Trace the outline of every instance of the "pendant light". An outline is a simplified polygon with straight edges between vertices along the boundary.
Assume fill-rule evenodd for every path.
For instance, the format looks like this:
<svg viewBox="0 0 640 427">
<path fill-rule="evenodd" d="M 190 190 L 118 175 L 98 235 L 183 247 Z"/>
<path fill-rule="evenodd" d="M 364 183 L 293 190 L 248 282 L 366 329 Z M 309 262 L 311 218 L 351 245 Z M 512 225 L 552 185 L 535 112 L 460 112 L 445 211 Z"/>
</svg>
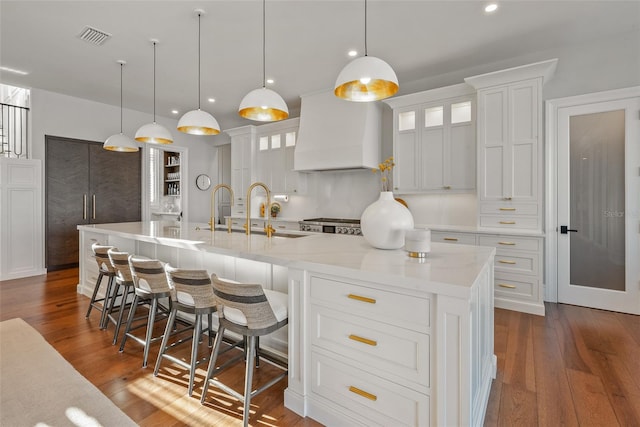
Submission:
<svg viewBox="0 0 640 427">
<path fill-rule="evenodd" d="M 201 110 L 201 56 L 200 52 L 201 30 L 201 15 L 205 13 L 203 9 L 196 9 L 195 12 L 198 17 L 198 109 L 190 111 L 184 114 L 178 122 L 177 129 L 184 133 L 195 135 L 215 135 L 220 133 L 220 127 L 216 119 L 209 113 Z"/>
<path fill-rule="evenodd" d="M 103 145 L 104 150 L 123 152 L 135 152 L 139 151 L 139 148 L 132 139 L 123 134 L 123 82 L 122 84 L 123 67 L 127 62 L 123 60 L 116 61 L 120 64 L 120 133 L 110 136 Z"/>
<path fill-rule="evenodd" d="M 289 114 L 287 105 L 281 96 L 274 91 L 266 88 L 266 78 L 265 27 L 265 0 L 263 0 L 263 86 L 248 93 L 242 100 L 239 107 L 239 115 L 245 118 L 257 121 L 278 121 L 288 118 Z"/>
<path fill-rule="evenodd" d="M 335 84 L 334 93 L 337 97 L 356 102 L 369 102 L 387 98 L 395 94 L 399 88 L 398 79 L 393 69 L 384 61 L 376 57 L 368 56 L 367 51 L 367 1 L 365 0 L 365 56 L 355 59 L 345 66 L 339 74 Z"/>
<path fill-rule="evenodd" d="M 156 45 L 158 41 L 152 38 L 154 52 L 153 79 L 153 123 L 147 124 L 140 127 L 136 133 L 135 137 L 136 141 L 157 144 L 169 144 L 173 143 L 173 139 L 169 131 L 164 127 L 156 123 Z"/>
</svg>

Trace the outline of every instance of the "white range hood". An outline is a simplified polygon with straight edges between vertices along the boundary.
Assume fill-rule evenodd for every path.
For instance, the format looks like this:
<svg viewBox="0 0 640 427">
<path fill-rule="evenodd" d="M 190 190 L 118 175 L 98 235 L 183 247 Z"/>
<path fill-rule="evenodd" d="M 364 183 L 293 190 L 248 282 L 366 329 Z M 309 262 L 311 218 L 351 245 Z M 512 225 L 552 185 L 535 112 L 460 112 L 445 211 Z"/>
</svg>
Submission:
<svg viewBox="0 0 640 427">
<path fill-rule="evenodd" d="M 381 119 L 381 105 L 376 102 L 361 103 L 348 101 L 337 98 L 331 90 L 302 96 L 299 130 L 294 155 L 294 170 L 301 171 L 344 170 L 377 168 L 380 161 Z"/>
</svg>

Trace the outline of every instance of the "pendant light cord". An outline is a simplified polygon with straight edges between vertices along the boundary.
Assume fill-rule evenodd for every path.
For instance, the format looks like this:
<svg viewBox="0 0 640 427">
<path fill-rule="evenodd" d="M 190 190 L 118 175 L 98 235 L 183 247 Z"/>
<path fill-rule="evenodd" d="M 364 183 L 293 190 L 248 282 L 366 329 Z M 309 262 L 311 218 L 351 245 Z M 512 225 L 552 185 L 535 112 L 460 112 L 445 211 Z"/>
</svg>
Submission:
<svg viewBox="0 0 640 427">
<path fill-rule="evenodd" d="M 201 108 L 201 13 L 198 13 L 198 110 L 202 109 Z"/>
<path fill-rule="evenodd" d="M 154 51 L 153 58 L 153 110 L 153 121 L 155 124 L 156 120 L 156 43 L 154 40 L 153 45 L 153 53 Z"/>
<path fill-rule="evenodd" d="M 367 41 L 367 0 L 365 0 L 364 3 L 365 12 L 364 15 L 364 20 L 365 38 L 364 43 L 365 47 L 365 51 L 364 56 L 368 56 Z"/>
<path fill-rule="evenodd" d="M 266 17 L 265 19 L 266 11 L 266 0 L 263 0 L 263 20 L 262 24 L 263 28 L 263 44 L 262 48 L 263 52 L 263 88 L 266 88 L 266 33 L 266 29 L 265 31 L 266 23 Z"/>
<path fill-rule="evenodd" d="M 120 127 L 121 135 L 123 132 L 123 65 L 125 64 L 120 63 Z"/>
</svg>

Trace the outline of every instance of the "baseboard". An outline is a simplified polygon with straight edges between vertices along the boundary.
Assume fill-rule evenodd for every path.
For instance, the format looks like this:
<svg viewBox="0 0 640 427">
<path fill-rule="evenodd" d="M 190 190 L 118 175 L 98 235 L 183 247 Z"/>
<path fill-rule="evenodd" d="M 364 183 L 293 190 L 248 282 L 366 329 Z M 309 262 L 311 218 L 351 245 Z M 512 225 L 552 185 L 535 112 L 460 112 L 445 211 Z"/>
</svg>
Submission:
<svg viewBox="0 0 640 427">
<path fill-rule="evenodd" d="M 0 281 L 11 280 L 23 278 L 36 276 L 43 275 L 47 274 L 47 269 L 35 269 L 29 270 L 14 273 L 5 274 L 0 276 Z"/>
<path fill-rule="evenodd" d="M 284 406 L 299 415 L 305 417 L 307 412 L 306 403 L 305 397 L 287 388 L 284 393 Z"/>
<path fill-rule="evenodd" d="M 494 298 L 494 307 L 504 309 L 528 313 L 541 316 L 545 316 L 545 308 L 543 303 L 524 302 L 504 299 L 498 298 Z"/>
</svg>

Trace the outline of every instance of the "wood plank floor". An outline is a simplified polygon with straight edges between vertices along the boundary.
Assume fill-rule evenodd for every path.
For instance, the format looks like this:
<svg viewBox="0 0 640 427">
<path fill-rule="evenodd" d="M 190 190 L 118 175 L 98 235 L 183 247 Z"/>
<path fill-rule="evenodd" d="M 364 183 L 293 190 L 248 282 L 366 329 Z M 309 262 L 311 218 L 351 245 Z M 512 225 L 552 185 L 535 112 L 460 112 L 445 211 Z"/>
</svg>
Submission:
<svg viewBox="0 0 640 427">
<path fill-rule="evenodd" d="M 547 304 L 547 317 L 495 309 L 495 353 L 498 358 L 498 375 L 492 387 L 485 426 L 554 426 L 567 425 L 640 426 L 640 317 L 559 304 Z M 207 402 L 203 407 L 199 402 L 204 372 L 198 369 L 194 397 L 186 396 L 186 370 L 164 361 L 158 377 L 153 377 L 153 366 L 158 349 L 157 344 L 152 347 L 148 369 L 141 368 L 142 347 L 129 340 L 123 354 L 112 344 L 113 325 L 106 332 L 98 329 L 99 312 L 92 312 L 90 319 L 84 319 L 89 299 L 76 293 L 78 269 L 55 271 L 45 276 L 0 282 L 0 321 L 20 317 L 37 329 L 73 366 L 141 426 L 235 426 L 241 424 L 242 405 L 232 398 L 213 389 L 209 390 Z M 287 384 L 284 380 L 252 400 L 251 424 L 263 426 L 318 426 L 313 420 L 300 417 L 283 407 L 283 391 Z M 244 373 L 240 364 L 222 378 L 241 391 Z M 277 369 L 264 362 L 256 373 L 256 383 L 277 373 Z M 208 353 L 206 339 L 201 348 L 202 355 Z M 187 344 L 183 350 L 188 356 Z"/>
</svg>

